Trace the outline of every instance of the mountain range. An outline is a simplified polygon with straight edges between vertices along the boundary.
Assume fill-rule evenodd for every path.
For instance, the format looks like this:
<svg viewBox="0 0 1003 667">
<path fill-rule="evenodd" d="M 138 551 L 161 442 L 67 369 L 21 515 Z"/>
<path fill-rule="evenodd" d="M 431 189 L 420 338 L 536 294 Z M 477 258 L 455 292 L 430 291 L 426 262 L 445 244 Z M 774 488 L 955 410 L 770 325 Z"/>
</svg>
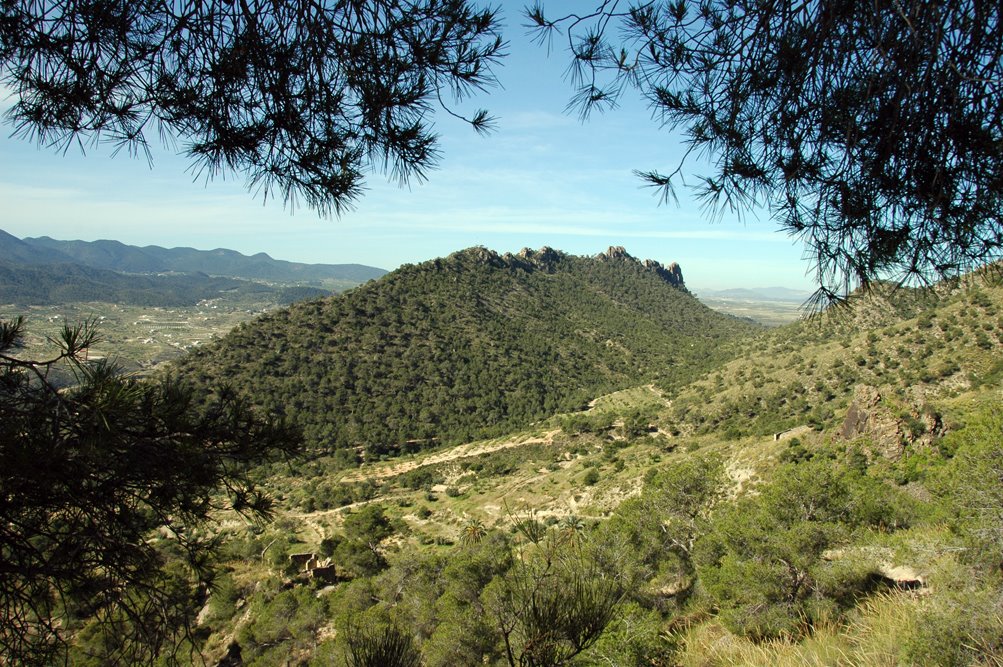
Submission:
<svg viewBox="0 0 1003 667">
<path fill-rule="evenodd" d="M 228 249 L 198 250 L 189 247 L 165 248 L 158 246 L 137 247 L 112 240 L 82 241 L 60 241 L 46 236 L 20 239 L 0 230 L 0 260 L 20 264 L 78 264 L 92 268 L 129 273 L 199 272 L 214 276 L 286 282 L 303 281 L 343 280 L 359 283 L 382 276 L 386 270 L 357 264 L 306 264 L 273 259 L 264 252 L 249 256 Z"/>
<path fill-rule="evenodd" d="M 811 297 L 811 292 L 778 286 L 760 288 L 733 288 L 716 290 L 706 289 L 699 292 L 700 298 L 723 299 L 731 299 L 790 303 L 803 304 Z"/>
<path fill-rule="evenodd" d="M 226 292 L 243 296 L 267 298 L 280 303 L 330 294 L 332 290 L 345 289 L 386 274 L 385 270 L 356 264 L 337 265 L 296 263 L 273 259 L 263 252 L 249 257 L 227 248 L 205 251 L 189 248 L 135 247 L 116 241 L 59 241 L 46 237 L 20 239 L 0 230 L 0 303 L 43 305 L 87 301 L 100 301 L 142 306 L 187 306 Z"/>
</svg>

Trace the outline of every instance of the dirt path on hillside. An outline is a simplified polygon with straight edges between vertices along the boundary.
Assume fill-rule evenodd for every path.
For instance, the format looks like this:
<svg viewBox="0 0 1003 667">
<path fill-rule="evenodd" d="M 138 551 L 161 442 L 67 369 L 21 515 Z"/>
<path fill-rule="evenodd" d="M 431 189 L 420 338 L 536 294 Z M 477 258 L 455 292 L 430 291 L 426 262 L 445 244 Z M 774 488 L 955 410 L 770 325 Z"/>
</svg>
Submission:
<svg viewBox="0 0 1003 667">
<path fill-rule="evenodd" d="M 653 383 L 646 386 L 650 391 L 658 397 L 665 407 L 672 407 L 672 401 L 665 398 L 664 392 Z"/>
<path fill-rule="evenodd" d="M 663 392 L 653 383 L 642 386 L 643 388 L 648 390 L 657 397 L 660 402 L 666 407 L 671 407 L 672 404 L 670 400 L 666 399 Z M 621 392 L 613 392 L 610 394 L 605 394 L 592 399 L 587 405 L 585 412 L 592 412 L 602 400 L 606 399 L 613 395 L 620 393 Z"/>
<path fill-rule="evenodd" d="M 409 494 L 397 494 L 388 496 L 380 496 L 333 508 L 311 512 L 291 511 L 286 516 L 301 522 L 315 534 L 318 543 L 329 534 L 322 520 L 342 515 L 369 504 L 386 502 L 408 497 Z"/>
<path fill-rule="evenodd" d="M 432 454 L 420 459 L 366 465 L 343 476 L 340 481 L 345 482 L 358 482 L 370 479 L 381 479 L 399 475 L 421 467 L 450 462 L 458 459 L 482 455 L 501 450 L 535 444 L 552 444 L 555 437 L 562 429 L 555 429 L 545 433 L 542 437 L 526 437 L 495 443 L 471 443 L 458 446 L 446 451 Z"/>
</svg>

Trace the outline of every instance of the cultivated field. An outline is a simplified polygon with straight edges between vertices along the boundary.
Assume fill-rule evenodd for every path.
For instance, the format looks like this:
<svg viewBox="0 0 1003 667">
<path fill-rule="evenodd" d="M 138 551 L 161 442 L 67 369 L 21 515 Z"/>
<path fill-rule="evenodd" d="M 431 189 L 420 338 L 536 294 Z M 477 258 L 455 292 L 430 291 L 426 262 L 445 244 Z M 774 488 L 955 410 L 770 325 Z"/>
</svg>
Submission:
<svg viewBox="0 0 1003 667">
<path fill-rule="evenodd" d="M 56 349 L 48 339 L 57 335 L 65 323 L 73 324 L 88 321 L 96 322 L 101 339 L 89 352 L 89 358 L 112 358 L 128 370 L 146 372 L 159 364 L 175 359 L 187 351 L 223 335 L 239 323 L 247 321 L 277 306 L 273 301 L 241 301 L 224 295 L 217 299 L 205 300 L 192 307 L 140 307 L 98 302 L 75 303 L 46 306 L 30 306 L 0 305 L 0 319 L 8 320 L 21 315 L 27 320 L 28 346 L 24 354 L 40 358 Z"/>
</svg>

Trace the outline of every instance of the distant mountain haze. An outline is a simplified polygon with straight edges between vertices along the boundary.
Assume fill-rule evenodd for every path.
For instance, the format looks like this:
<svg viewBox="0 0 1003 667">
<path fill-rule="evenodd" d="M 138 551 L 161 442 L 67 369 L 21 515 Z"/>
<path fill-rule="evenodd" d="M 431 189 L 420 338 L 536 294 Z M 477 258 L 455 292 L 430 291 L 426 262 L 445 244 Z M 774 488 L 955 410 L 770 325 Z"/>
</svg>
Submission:
<svg viewBox="0 0 1003 667">
<path fill-rule="evenodd" d="M 345 280 L 360 283 L 379 277 L 387 273 L 384 269 L 357 264 L 307 264 L 274 259 L 264 253 L 247 256 L 233 250 L 223 249 L 205 250 L 183 247 L 169 249 L 157 246 L 136 247 L 112 240 L 84 241 L 60 241 L 46 236 L 20 239 L 0 230 L 0 261 L 24 264 L 74 263 L 93 268 L 129 273 L 196 272 L 237 278 L 282 281 Z"/>
<path fill-rule="evenodd" d="M 775 286 L 771 287 L 734 288 L 726 289 L 700 289 L 697 295 L 702 298 L 725 299 L 741 299 L 753 301 L 772 301 L 790 303 L 804 303 L 813 294 L 809 291 L 792 289 L 786 287 Z"/>
<path fill-rule="evenodd" d="M 87 241 L 59 241 L 46 237 L 19 239 L 0 229 L 0 304 L 45 305 L 91 301 L 119 303 L 127 305 L 168 307 L 191 306 L 202 300 L 214 298 L 224 291 L 247 296 L 258 296 L 280 303 L 325 296 L 384 275 L 385 270 L 357 264 L 338 265 L 306 264 L 274 260 L 263 252 L 249 257 L 235 251 L 224 249 L 205 251 L 188 248 L 137 247 L 110 240 Z M 277 286 L 256 281 L 286 284 Z"/>
</svg>

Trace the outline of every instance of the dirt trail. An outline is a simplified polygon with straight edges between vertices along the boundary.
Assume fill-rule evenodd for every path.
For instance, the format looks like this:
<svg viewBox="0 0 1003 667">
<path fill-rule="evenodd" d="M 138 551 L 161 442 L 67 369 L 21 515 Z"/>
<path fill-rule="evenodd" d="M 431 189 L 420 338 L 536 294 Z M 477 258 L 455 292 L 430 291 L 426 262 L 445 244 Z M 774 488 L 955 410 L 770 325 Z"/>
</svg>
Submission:
<svg viewBox="0 0 1003 667">
<path fill-rule="evenodd" d="M 328 520 L 332 517 L 338 517 L 346 513 L 369 504 L 378 503 L 384 503 L 408 496 L 405 494 L 395 494 L 397 495 L 384 496 L 363 500 L 337 507 L 312 512 L 292 511 L 288 512 L 287 516 L 300 522 L 314 533 L 318 543 L 331 532 L 324 526 L 323 520 Z"/>
<path fill-rule="evenodd" d="M 649 391 L 666 407 L 671 407 L 672 402 L 664 397 L 664 392 L 653 383 L 642 386 Z M 587 405 L 585 412 L 593 412 L 600 402 L 624 391 L 630 391 L 630 389 L 602 395 L 591 400 Z"/>
<path fill-rule="evenodd" d="M 545 433 L 542 437 L 530 437 L 516 438 L 502 442 L 472 443 L 461 445 L 446 451 L 432 454 L 420 459 L 405 461 L 399 461 L 368 465 L 348 473 L 341 478 L 341 482 L 357 482 L 369 479 L 380 479 L 399 475 L 421 467 L 449 462 L 462 458 L 477 456 L 501 450 L 533 444 L 552 444 L 555 435 L 561 432 L 559 428 Z"/>
<path fill-rule="evenodd" d="M 649 390 L 658 397 L 665 407 L 672 407 L 672 401 L 666 398 L 665 397 L 664 392 L 653 383 L 645 386 Z"/>
</svg>

